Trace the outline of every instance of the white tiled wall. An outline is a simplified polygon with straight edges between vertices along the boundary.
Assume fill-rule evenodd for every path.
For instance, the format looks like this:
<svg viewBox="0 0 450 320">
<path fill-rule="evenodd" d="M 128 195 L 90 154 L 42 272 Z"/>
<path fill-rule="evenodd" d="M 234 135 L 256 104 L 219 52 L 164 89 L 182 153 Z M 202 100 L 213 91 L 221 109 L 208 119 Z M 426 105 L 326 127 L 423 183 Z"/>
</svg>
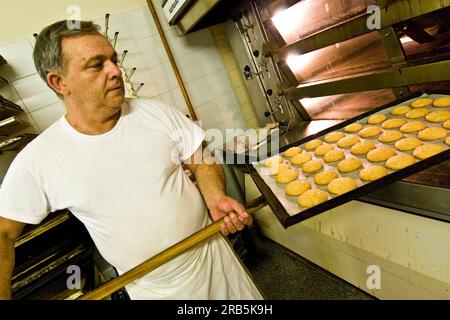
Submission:
<svg viewBox="0 0 450 320">
<path fill-rule="evenodd" d="M 169 26 L 160 13 L 160 6 L 155 5 L 182 77 L 197 115 L 204 128 L 216 127 L 222 130 L 228 128 L 245 127 L 245 122 L 234 93 L 222 59 L 216 47 L 210 29 L 204 29 L 188 35 L 180 37 L 174 27 Z M 124 63 L 127 73 L 135 66 L 136 70 L 131 80 L 135 88 L 143 81 L 144 85 L 138 94 L 142 97 L 158 99 L 173 105 L 186 114 L 188 109 L 154 22 L 146 6 L 110 16 L 108 34 L 111 39 L 115 32 L 120 31 L 116 47 L 120 58 L 123 50 L 128 50 Z M 65 107 L 51 90 L 45 85 L 36 72 L 32 59 L 34 39 L 30 38 L 7 44 L 0 44 L 0 53 L 9 63 L 5 66 L 0 67 L 0 74 L 10 81 L 10 85 L 0 86 L 0 94 L 24 108 L 23 118 L 31 122 L 32 126 L 29 131 L 41 132 L 65 113 Z M 93 20 L 99 25 L 104 27 L 104 17 Z M 31 35 L 37 30 L 30 30 Z"/>
</svg>

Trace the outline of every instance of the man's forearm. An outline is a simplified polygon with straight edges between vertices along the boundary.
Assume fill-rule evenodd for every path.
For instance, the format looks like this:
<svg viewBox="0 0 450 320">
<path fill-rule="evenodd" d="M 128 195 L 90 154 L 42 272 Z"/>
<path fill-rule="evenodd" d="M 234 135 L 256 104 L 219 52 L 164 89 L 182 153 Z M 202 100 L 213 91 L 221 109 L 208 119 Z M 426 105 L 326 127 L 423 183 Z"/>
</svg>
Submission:
<svg viewBox="0 0 450 320">
<path fill-rule="evenodd" d="M 5 236 L 0 237 L 0 299 L 11 299 L 11 279 L 13 271 L 14 265 L 15 255 L 14 242 L 9 239 Z"/>
<path fill-rule="evenodd" d="M 199 188 L 207 205 L 209 205 L 216 197 L 225 195 L 225 185 L 224 170 L 222 165 L 218 164 L 200 164 L 197 169 L 195 173 L 196 180 Z"/>
</svg>

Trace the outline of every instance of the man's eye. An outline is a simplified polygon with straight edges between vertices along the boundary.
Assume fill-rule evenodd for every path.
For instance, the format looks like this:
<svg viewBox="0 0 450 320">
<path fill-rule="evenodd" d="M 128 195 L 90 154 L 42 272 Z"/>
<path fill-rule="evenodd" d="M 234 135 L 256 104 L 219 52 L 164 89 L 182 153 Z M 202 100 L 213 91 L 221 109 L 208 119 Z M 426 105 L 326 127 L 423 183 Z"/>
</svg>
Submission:
<svg viewBox="0 0 450 320">
<path fill-rule="evenodd" d="M 102 64 L 101 63 L 98 63 L 91 65 L 90 68 L 94 68 L 97 69 L 102 67 Z"/>
</svg>

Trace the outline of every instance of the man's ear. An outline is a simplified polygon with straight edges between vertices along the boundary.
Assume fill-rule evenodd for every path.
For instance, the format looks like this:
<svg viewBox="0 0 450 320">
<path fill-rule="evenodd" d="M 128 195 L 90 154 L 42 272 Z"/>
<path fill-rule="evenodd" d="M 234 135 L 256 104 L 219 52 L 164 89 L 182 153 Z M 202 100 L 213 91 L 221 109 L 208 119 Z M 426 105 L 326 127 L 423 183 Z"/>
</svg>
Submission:
<svg viewBox="0 0 450 320">
<path fill-rule="evenodd" d="M 50 86 L 57 92 L 62 96 L 66 95 L 69 91 L 64 82 L 64 77 L 60 74 L 56 72 L 52 71 L 47 72 L 47 81 Z"/>
</svg>

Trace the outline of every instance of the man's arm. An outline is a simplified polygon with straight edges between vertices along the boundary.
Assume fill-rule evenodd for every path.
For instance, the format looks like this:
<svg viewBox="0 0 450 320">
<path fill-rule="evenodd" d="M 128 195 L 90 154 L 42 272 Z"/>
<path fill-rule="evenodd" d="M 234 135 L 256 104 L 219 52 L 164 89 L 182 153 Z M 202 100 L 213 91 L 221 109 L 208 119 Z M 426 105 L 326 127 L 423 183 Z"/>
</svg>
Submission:
<svg viewBox="0 0 450 320">
<path fill-rule="evenodd" d="M 236 200 L 226 195 L 225 188 L 225 184 L 224 171 L 222 165 L 217 163 L 213 157 L 203 158 L 203 149 L 201 146 L 194 155 L 189 160 L 184 166 L 191 170 L 195 177 L 199 188 L 202 195 L 214 221 L 218 220 L 225 216 L 224 222 L 221 226 L 221 234 L 226 235 L 243 229 L 247 225 L 251 225 L 252 221 L 252 217 L 246 212 L 244 207 Z"/>
<path fill-rule="evenodd" d="M 11 299 L 11 279 L 13 271 L 15 259 L 15 250 L 14 248 L 16 239 L 17 239 L 22 231 L 25 224 L 23 223 L 1 217 L 0 218 L 0 300 Z"/>
</svg>

